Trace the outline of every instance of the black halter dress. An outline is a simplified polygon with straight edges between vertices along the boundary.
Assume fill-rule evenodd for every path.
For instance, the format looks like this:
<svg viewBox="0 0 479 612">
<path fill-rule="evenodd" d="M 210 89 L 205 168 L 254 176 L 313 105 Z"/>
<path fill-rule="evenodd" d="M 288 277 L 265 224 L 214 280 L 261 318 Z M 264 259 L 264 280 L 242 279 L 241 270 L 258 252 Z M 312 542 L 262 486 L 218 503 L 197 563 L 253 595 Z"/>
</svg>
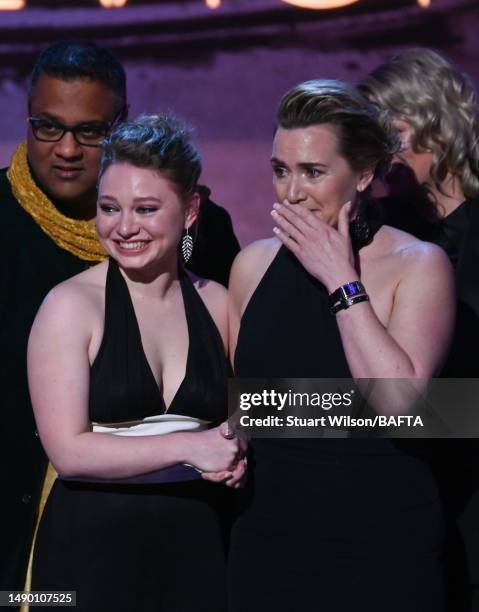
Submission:
<svg viewBox="0 0 479 612">
<path fill-rule="evenodd" d="M 225 609 L 225 546 L 229 490 L 197 478 L 189 481 L 155 484 L 129 484 L 68 482 L 57 479 L 48 500 L 40 523 L 34 556 L 32 590 L 77 590 L 77 609 L 92 612 L 124 611 L 219 612 Z M 99 352 L 91 368 L 90 401 L 91 421 L 107 423 L 139 420 L 165 412 L 165 405 L 143 351 L 140 332 L 127 286 L 115 262 L 110 260 L 106 284 L 104 336 Z M 204 304 L 186 274 L 180 278 L 189 336 L 186 374 L 167 412 L 201 419 L 216 425 L 225 419 L 227 410 L 227 364 L 220 335 Z"/>
<path fill-rule="evenodd" d="M 442 608 L 441 560 L 442 514 L 435 483 L 425 462 L 387 439 L 264 439 L 253 439 L 249 490 L 245 492 L 244 507 L 233 530 L 230 554 L 230 587 L 231 611 L 238 612 L 416 612 L 440 612 Z M 246 378 L 329 378 L 349 378 L 350 374 L 335 317 L 329 312 L 327 291 L 322 284 L 307 273 L 295 257 L 282 246 L 253 295 L 242 318 L 235 357 L 236 375 Z"/>
</svg>

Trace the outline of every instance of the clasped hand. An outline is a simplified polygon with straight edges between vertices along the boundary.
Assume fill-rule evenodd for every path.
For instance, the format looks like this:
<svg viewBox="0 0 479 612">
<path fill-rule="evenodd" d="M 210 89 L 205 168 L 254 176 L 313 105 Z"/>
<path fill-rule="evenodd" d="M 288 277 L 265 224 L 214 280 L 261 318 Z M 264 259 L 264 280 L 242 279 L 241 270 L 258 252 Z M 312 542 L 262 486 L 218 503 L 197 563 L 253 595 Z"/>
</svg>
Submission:
<svg viewBox="0 0 479 612">
<path fill-rule="evenodd" d="M 241 485 L 246 473 L 246 459 L 245 455 L 247 447 L 246 442 L 241 438 L 237 436 L 235 431 L 229 423 L 226 421 L 219 426 L 202 433 L 207 439 L 207 455 L 201 463 L 197 465 L 201 472 L 203 479 L 218 483 L 223 483 L 230 487 L 237 487 Z M 220 465 L 225 465 L 226 469 L 220 469 Z"/>
<path fill-rule="evenodd" d="M 277 226 L 274 231 L 279 240 L 294 254 L 306 270 L 323 284 L 330 294 L 343 284 L 360 279 L 354 267 L 354 258 L 349 231 L 349 216 L 351 208 L 351 202 L 344 204 L 339 213 L 337 229 L 327 224 L 311 211 L 300 205 L 293 205 L 285 201 L 281 203 L 275 203 L 271 214 Z"/>
</svg>

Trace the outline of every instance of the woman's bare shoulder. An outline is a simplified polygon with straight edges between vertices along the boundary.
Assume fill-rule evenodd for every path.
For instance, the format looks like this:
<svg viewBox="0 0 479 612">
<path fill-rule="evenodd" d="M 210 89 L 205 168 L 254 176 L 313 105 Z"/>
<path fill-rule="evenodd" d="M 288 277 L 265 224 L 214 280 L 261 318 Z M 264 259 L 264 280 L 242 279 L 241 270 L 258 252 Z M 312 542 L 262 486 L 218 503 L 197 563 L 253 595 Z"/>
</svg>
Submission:
<svg viewBox="0 0 479 612">
<path fill-rule="evenodd" d="M 63 312 L 71 316 L 77 313 L 82 316 L 86 313 L 103 306 L 107 267 L 107 262 L 102 262 L 66 280 L 52 288 L 44 300 L 41 310 L 50 312 L 57 315 Z"/>
<path fill-rule="evenodd" d="M 256 266 L 259 259 L 269 258 L 272 260 L 278 251 L 281 245 L 280 241 L 275 237 L 255 241 L 242 249 L 235 259 L 234 265 L 246 265 L 250 262 L 254 262 Z"/>
<path fill-rule="evenodd" d="M 239 316 L 243 313 L 250 299 L 279 250 L 281 246 L 280 240 L 274 238 L 258 240 L 249 245 L 238 254 L 233 264 L 230 277 L 230 283 L 229 287 L 231 299 Z"/>
<path fill-rule="evenodd" d="M 371 276 L 386 277 L 390 279 L 395 279 L 396 297 L 400 294 L 396 291 L 400 288 L 400 293 L 410 295 L 410 291 L 417 294 L 442 292 L 445 288 L 453 293 L 453 271 L 449 258 L 442 248 L 434 244 L 423 241 L 407 233 L 388 226 L 383 226 L 377 235 L 376 251 L 371 254 L 368 264 Z"/>
<path fill-rule="evenodd" d="M 256 241 L 244 248 L 236 257 L 233 263 L 230 279 L 230 282 L 240 280 L 241 284 L 249 279 L 253 281 L 261 278 L 275 257 L 281 245 L 280 241 L 276 237 Z"/>
<path fill-rule="evenodd" d="M 380 241 L 378 245 L 385 255 L 389 255 L 401 259 L 404 263 L 408 263 L 420 265 L 444 265 L 444 262 L 449 262 L 447 255 L 441 247 L 429 242 L 423 241 L 408 233 L 398 229 L 388 226 L 383 226 L 380 231 L 378 237 Z"/>
<path fill-rule="evenodd" d="M 227 291 L 225 287 L 216 281 L 199 277 L 188 272 L 188 275 L 191 279 L 195 288 L 207 306 L 211 303 L 216 304 L 226 303 L 227 299 Z"/>
<path fill-rule="evenodd" d="M 373 244 L 377 245 L 379 251 L 384 251 L 385 254 L 397 252 L 402 249 L 412 247 L 421 243 L 419 239 L 412 235 L 404 231 L 384 224 L 377 233 L 374 238 Z"/>
</svg>

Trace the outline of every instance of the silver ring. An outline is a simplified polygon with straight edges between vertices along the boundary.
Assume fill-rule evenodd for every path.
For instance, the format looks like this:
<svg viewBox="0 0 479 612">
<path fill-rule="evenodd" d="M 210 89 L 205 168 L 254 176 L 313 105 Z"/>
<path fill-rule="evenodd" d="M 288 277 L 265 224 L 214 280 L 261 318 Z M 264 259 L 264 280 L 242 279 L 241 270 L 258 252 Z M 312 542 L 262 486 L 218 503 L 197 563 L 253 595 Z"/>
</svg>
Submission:
<svg viewBox="0 0 479 612">
<path fill-rule="evenodd" d="M 226 439 L 230 440 L 236 438 L 236 432 L 232 425 L 229 423 L 227 423 L 227 430 L 223 433 L 223 437 Z"/>
</svg>

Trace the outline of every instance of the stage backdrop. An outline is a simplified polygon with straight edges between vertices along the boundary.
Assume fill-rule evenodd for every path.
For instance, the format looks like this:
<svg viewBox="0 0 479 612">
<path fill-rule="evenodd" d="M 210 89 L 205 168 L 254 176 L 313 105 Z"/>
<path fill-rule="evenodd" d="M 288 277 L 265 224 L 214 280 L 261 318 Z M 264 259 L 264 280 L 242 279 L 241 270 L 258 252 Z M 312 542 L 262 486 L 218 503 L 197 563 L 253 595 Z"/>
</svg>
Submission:
<svg viewBox="0 0 479 612">
<path fill-rule="evenodd" d="M 226 207 L 231 213 L 237 233 L 243 245 L 271 233 L 270 211 L 273 199 L 269 161 L 275 109 L 282 94 L 297 82 L 318 77 L 335 78 L 356 81 L 377 65 L 399 50 L 412 46 L 429 46 L 445 53 L 479 82 L 479 41 L 476 34 L 479 17 L 479 3 L 475 0 L 433 0 L 430 9 L 420 9 L 413 0 L 363 0 L 356 6 L 340 11 L 306 11 L 288 7 L 279 0 L 224 0 L 221 9 L 210 11 L 200 1 L 133 4 L 118 10 L 101 10 L 90 3 L 91 8 L 78 8 L 79 2 L 72 2 L 69 9 L 42 8 L 42 0 L 29 3 L 38 7 L 19 12 L 0 12 L 0 163 L 6 165 L 15 146 L 24 136 L 26 128 L 26 77 L 38 52 L 49 43 L 66 38 L 89 38 L 110 47 L 125 64 L 128 75 L 128 92 L 132 118 L 140 113 L 171 109 L 196 127 L 196 139 L 202 153 L 204 164 L 203 182 L 211 187 L 214 200 Z"/>
</svg>

